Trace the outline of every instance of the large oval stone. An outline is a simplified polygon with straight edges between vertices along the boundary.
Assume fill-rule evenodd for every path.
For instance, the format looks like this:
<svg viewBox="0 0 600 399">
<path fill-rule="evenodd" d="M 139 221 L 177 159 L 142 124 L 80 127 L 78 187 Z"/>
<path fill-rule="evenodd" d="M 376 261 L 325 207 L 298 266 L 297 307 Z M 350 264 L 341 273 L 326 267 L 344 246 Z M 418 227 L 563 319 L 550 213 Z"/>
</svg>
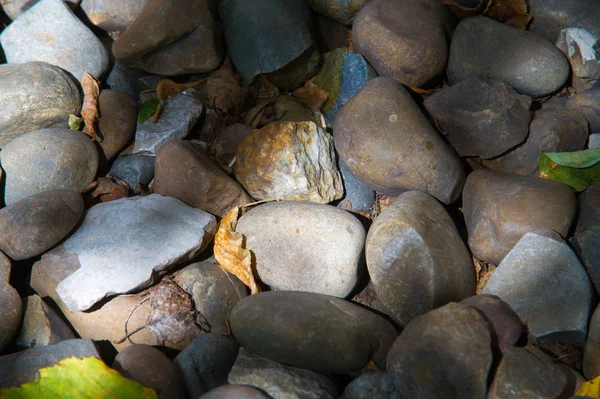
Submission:
<svg viewBox="0 0 600 399">
<path fill-rule="evenodd" d="M 78 192 L 71 190 L 56 190 L 41 193 L 22 199 L 0 210 L 0 229 L 3 233 L 0 237 L 0 249 L 14 260 L 24 260 L 43 253 L 61 241 L 77 224 L 83 214 L 84 208 L 83 200 Z"/>
<path fill-rule="evenodd" d="M 554 44 L 546 39 L 534 33 L 513 28 L 486 17 L 477 16 L 464 19 L 458 25 L 451 42 L 448 69 L 448 75 L 455 84 L 469 77 L 485 75 L 501 79 L 523 94 L 535 97 L 549 94 L 557 90 L 564 85 L 569 75 L 570 67 L 566 58 Z"/>
<path fill-rule="evenodd" d="M 402 194 L 379 215 L 369 230 L 366 243 L 366 256 L 369 273 L 379 300 L 384 304 L 393 318 L 399 325 L 404 326 L 413 318 L 452 301 L 458 301 L 475 294 L 475 275 L 471 258 L 452 220 L 443 207 L 433 197 L 418 191 L 410 191 Z"/>
<path fill-rule="evenodd" d="M 249 296 L 241 300 L 233 309 L 230 319 L 233 334 L 243 347 L 257 354 L 282 363 L 322 372 L 344 373 L 361 369 L 372 359 L 378 366 L 383 366 L 388 350 L 397 336 L 395 328 L 383 318 L 359 306 L 335 297 L 315 293 L 284 291 L 272 291 Z"/>
<path fill-rule="evenodd" d="M 76 80 L 62 69 L 56 66 L 43 62 L 29 62 L 22 64 L 6 64 L 0 65 L 0 148 L 2 148 L 12 140 L 27 132 L 44 128 L 59 127 L 68 127 L 69 114 L 79 114 L 82 98 Z"/>
<path fill-rule="evenodd" d="M 5 201 L 7 205 L 34 194 L 57 189 L 68 189 L 80 192 L 92 182 L 96 174 L 98 166 L 98 152 L 92 140 L 83 133 L 67 129 L 42 129 L 28 133 L 14 140 L 3 148 L 0 157 L 2 167 L 6 174 Z"/>
<path fill-rule="evenodd" d="M 374 189 L 388 195 L 397 195 L 404 191 L 413 190 L 423 191 L 446 203 L 452 203 L 460 194 L 464 181 L 464 171 L 459 159 L 432 127 L 411 97 L 401 84 L 389 78 L 379 77 L 367 82 L 356 96 L 351 99 L 337 115 L 334 125 L 334 137 L 336 149 L 340 157 L 356 177 Z"/>
<path fill-rule="evenodd" d="M 236 231 L 245 235 L 247 248 L 255 255 L 256 268 L 259 278 L 274 289 L 315 292 L 340 297 L 347 297 L 356 284 L 359 273 L 358 269 L 366 234 L 360 221 L 348 212 L 332 206 L 305 202 L 274 202 L 255 207 L 239 219 Z"/>
</svg>

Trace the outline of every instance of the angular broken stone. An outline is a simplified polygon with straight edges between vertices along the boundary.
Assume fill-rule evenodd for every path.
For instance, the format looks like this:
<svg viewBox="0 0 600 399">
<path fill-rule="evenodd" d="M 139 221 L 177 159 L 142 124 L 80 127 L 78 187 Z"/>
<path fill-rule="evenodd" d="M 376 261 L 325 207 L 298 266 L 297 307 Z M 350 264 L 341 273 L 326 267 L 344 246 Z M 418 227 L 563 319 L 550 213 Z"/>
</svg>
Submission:
<svg viewBox="0 0 600 399">
<path fill-rule="evenodd" d="M 216 218 L 204 211 L 187 206 L 175 198 L 153 194 L 149 196 L 126 198 L 96 205 L 89 210 L 78 230 L 59 246 L 42 256 L 39 267 L 62 278 L 55 291 L 71 310 L 78 311 L 86 310 L 107 296 L 132 292 L 150 286 L 155 274 L 163 274 L 176 264 L 193 258 L 207 246 L 216 231 Z"/>
</svg>

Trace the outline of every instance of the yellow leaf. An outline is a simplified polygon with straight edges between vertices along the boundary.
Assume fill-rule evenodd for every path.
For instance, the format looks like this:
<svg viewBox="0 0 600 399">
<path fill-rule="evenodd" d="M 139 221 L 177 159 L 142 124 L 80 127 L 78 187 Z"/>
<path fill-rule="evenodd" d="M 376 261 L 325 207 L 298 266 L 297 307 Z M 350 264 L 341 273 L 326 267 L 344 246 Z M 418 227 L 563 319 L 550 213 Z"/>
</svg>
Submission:
<svg viewBox="0 0 600 399">
<path fill-rule="evenodd" d="M 158 399 L 154 390 L 146 387 L 139 383 L 122 376 L 116 371 L 108 367 L 100 360 L 94 357 L 79 358 L 71 357 L 60 361 L 56 365 L 40 369 L 39 376 L 36 380 L 24 384 L 19 387 L 0 389 L 0 399 L 78 399 L 101 398 L 126 399 Z"/>
<path fill-rule="evenodd" d="M 87 72 L 84 72 L 82 80 L 82 88 L 84 93 L 84 97 L 81 115 L 85 123 L 89 130 L 89 134 L 93 140 L 98 140 L 98 135 L 95 129 L 95 124 L 99 117 L 98 104 L 98 97 L 100 93 L 100 90 L 98 82 L 92 75 Z"/>
<path fill-rule="evenodd" d="M 599 376 L 589 381 L 588 381 L 582 385 L 575 395 L 576 396 L 582 396 L 588 398 L 600 398 L 600 376 Z"/>
</svg>

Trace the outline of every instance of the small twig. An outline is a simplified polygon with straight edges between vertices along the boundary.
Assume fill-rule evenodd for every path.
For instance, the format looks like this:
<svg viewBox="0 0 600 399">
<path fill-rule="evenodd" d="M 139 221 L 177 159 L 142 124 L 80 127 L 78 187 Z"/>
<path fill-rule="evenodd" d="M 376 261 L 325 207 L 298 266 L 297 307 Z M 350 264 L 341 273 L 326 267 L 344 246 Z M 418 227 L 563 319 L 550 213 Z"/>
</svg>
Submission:
<svg viewBox="0 0 600 399">
<path fill-rule="evenodd" d="M 146 327 L 146 325 L 141 326 L 132 331 L 133 332 L 128 333 L 128 323 L 134 311 L 146 301 L 150 299 L 150 296 L 146 296 L 146 298 L 142 299 L 130 312 L 126 320 L 125 325 L 125 336 L 121 339 L 117 341 L 113 341 L 114 344 L 120 344 L 124 342 L 125 340 L 129 340 L 133 345 L 134 343 L 130 338 L 131 336 Z"/>
</svg>

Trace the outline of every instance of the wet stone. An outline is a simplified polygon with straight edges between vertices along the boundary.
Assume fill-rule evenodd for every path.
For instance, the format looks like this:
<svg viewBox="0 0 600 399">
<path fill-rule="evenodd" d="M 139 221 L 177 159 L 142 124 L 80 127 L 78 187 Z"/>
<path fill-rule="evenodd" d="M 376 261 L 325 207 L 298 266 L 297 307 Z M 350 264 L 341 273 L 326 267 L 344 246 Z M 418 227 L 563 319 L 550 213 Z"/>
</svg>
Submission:
<svg viewBox="0 0 600 399">
<path fill-rule="evenodd" d="M 154 176 L 155 164 L 155 157 L 153 156 L 136 154 L 134 155 L 128 155 L 118 158 L 113 162 L 110 170 L 110 174 L 115 177 L 128 183 L 131 188 L 136 188 L 138 184 L 146 186 L 151 182 Z"/>
<path fill-rule="evenodd" d="M 4 254 L 0 252 L 0 323 L 3 327 L 0 330 L 0 352 L 11 342 L 20 327 L 23 314 L 22 304 L 21 299 L 17 291 L 10 284 L 11 266 L 11 262 Z M 0 385 L 9 381 L 3 379 L 1 373 L 0 375 Z M 1 356 L 0 358 L 0 366 L 2 363 Z"/>
<path fill-rule="evenodd" d="M 41 298 L 37 295 L 32 295 L 23 299 L 24 314 L 22 324 L 16 339 L 17 346 L 24 348 L 29 348 L 41 346 L 53 345 L 62 341 L 76 338 L 75 335 L 59 315 Z"/>
</svg>

